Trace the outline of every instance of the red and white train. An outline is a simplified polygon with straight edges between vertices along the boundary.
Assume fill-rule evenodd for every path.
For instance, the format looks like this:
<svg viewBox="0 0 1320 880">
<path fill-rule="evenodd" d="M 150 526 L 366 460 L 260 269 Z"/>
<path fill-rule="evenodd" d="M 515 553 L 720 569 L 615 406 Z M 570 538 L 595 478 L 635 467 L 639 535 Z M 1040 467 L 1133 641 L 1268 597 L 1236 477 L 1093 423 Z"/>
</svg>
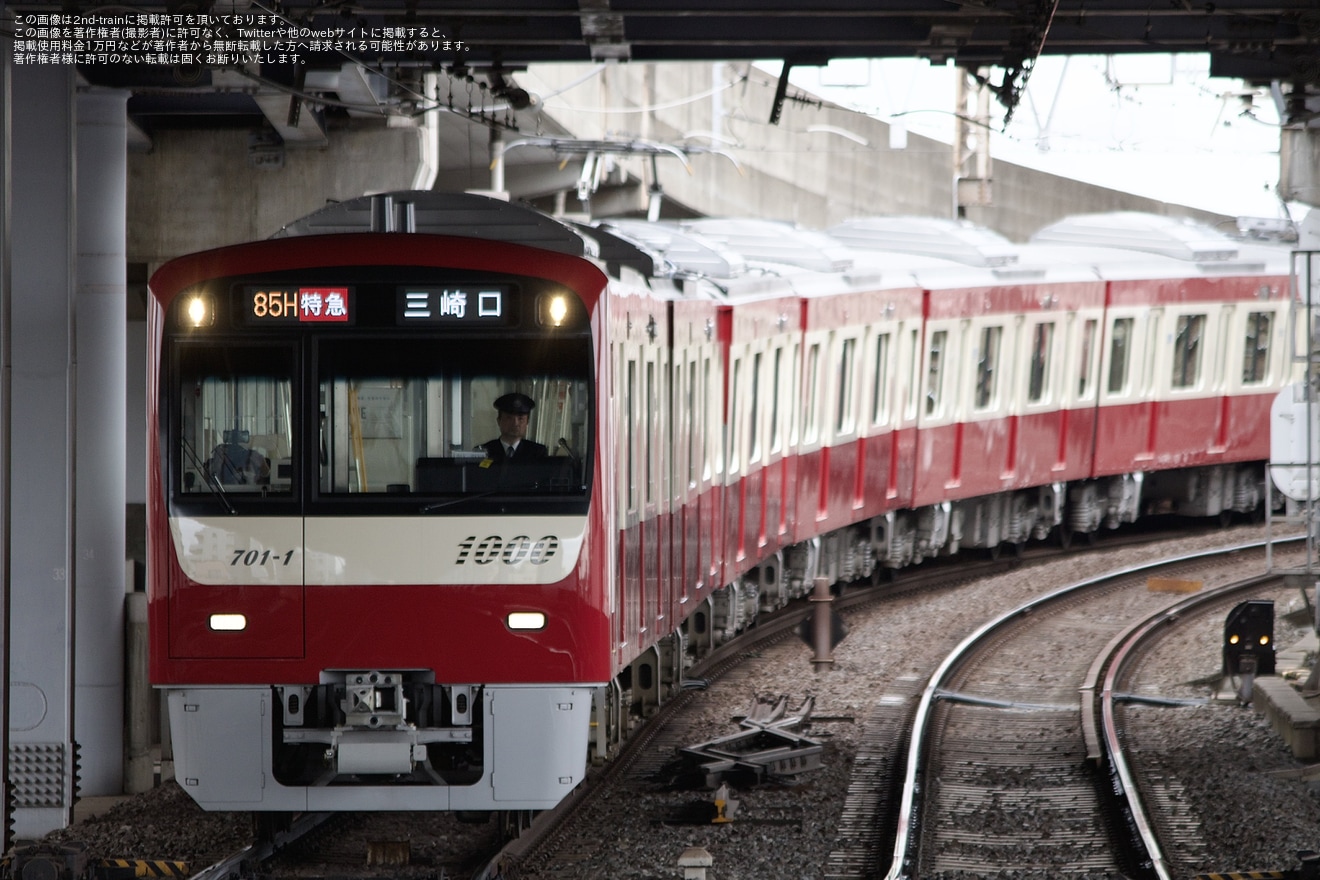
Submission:
<svg viewBox="0 0 1320 880">
<path fill-rule="evenodd" d="M 177 780 L 206 809 L 269 811 L 401 809 L 522 812 L 552 807 L 582 781 L 590 749 L 606 752 L 626 728 L 628 709 L 657 703 L 694 658 L 756 614 L 804 593 L 817 576 L 844 583 L 970 546 L 995 549 L 1050 535 L 1089 534 L 1156 510 L 1214 517 L 1262 505 L 1270 402 L 1290 377 L 1288 256 L 1160 218 L 1121 214 L 1061 222 L 1022 247 L 966 226 L 910 218 L 855 220 L 821 235 L 756 220 L 573 227 L 526 208 L 477 196 L 402 192 L 339 204 L 297 222 L 273 239 L 178 258 L 151 278 L 149 581 L 152 681 L 168 695 Z M 494 400 L 512 391 L 534 399 L 528 433 L 552 453 L 532 463 L 494 462 L 478 445 L 497 435 Z"/>
</svg>

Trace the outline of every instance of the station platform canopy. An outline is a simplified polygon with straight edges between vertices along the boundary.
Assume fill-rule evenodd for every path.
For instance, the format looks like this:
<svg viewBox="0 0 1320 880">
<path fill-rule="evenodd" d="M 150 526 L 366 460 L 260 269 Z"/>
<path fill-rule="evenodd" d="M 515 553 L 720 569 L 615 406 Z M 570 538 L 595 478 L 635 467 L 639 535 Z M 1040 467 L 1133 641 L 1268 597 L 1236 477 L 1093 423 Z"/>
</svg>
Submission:
<svg viewBox="0 0 1320 880">
<path fill-rule="evenodd" d="M 471 78 L 474 87 L 517 104 L 522 96 L 510 76 L 530 63 L 565 61 L 781 60 L 788 66 L 822 65 L 836 58 L 925 58 L 936 64 L 951 62 L 970 69 L 996 68 L 987 83 L 1010 112 L 1017 104 L 1033 64 L 1042 54 L 1210 53 L 1212 75 L 1284 85 L 1294 122 L 1310 122 L 1306 99 L 1320 95 L 1320 11 L 1314 0 L 822 0 L 474 0 L 436 4 L 406 0 L 206 0 L 132 5 L 133 12 L 212 16 L 200 40 L 208 47 L 247 43 L 259 60 L 210 55 L 188 64 L 85 65 L 82 73 L 90 83 L 134 89 L 139 125 L 174 114 L 215 117 L 256 110 L 233 77 L 258 75 L 262 83 L 297 93 L 343 91 L 338 100 L 347 105 L 392 97 L 372 92 L 378 84 L 339 75 L 347 61 L 390 73 L 390 83 L 406 80 L 401 74 L 434 69 Z M 127 9 L 90 1 L 9 3 L 18 20 L 43 13 L 92 15 Z M 304 35 L 296 59 L 279 48 L 289 32 Z"/>
</svg>

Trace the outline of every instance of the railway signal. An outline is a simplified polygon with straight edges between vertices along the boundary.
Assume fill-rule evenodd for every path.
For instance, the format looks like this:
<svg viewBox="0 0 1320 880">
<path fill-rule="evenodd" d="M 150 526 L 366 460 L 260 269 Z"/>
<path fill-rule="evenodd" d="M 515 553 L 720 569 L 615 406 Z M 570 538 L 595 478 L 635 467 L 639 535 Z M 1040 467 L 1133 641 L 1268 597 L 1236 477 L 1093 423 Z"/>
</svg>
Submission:
<svg viewBox="0 0 1320 880">
<path fill-rule="evenodd" d="M 1251 698 L 1251 683 L 1256 675 L 1272 675 L 1275 671 L 1275 651 L 1273 643 L 1274 605 L 1272 600 L 1253 599 L 1237 604 L 1229 614 L 1225 623 L 1223 650 L 1223 675 L 1227 678 L 1236 676 L 1239 680 L 1239 698 L 1246 702 Z"/>
</svg>

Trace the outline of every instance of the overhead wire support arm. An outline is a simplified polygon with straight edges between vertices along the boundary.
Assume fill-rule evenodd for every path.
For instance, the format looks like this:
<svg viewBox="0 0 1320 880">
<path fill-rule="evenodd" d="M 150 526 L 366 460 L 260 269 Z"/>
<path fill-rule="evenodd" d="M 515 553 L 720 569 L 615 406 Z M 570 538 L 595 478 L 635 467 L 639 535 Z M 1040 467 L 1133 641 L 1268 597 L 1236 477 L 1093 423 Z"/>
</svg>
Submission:
<svg viewBox="0 0 1320 880">
<path fill-rule="evenodd" d="M 1000 85 L 995 85 L 977 74 L 976 79 L 994 92 L 1006 111 L 1004 122 L 1006 128 L 1021 99 L 1036 62 L 1042 52 L 1060 0 L 1021 0 L 1017 17 L 1024 26 L 1020 36 L 1011 41 L 1003 60 L 1004 73 Z"/>
<path fill-rule="evenodd" d="M 772 125 L 777 125 L 780 120 L 787 90 L 792 63 L 785 58 L 777 85 L 768 122 Z"/>
<path fill-rule="evenodd" d="M 601 157 L 607 155 L 631 155 L 649 157 L 652 169 L 652 179 L 658 187 L 658 174 L 655 161 L 657 157 L 667 155 L 678 159 L 689 175 L 694 174 L 690 159 L 693 154 L 715 154 L 728 159 L 742 176 L 744 172 L 742 166 L 732 154 L 724 150 L 694 145 L 677 145 L 639 138 L 623 139 L 584 139 L 543 136 L 521 138 L 504 144 L 503 153 L 522 147 L 534 147 L 552 150 L 556 156 L 562 157 L 579 155 L 584 157 L 584 170 L 579 182 L 580 199 L 587 192 L 594 192 L 600 183 Z"/>
<path fill-rule="evenodd" d="M 786 58 L 783 62 L 783 67 L 778 80 L 770 114 L 768 121 L 769 125 L 778 125 L 785 101 L 792 101 L 796 103 L 813 105 L 819 108 L 824 105 L 822 101 L 798 95 L 788 95 L 788 88 L 791 69 L 796 64 L 802 64 L 802 60 L 794 61 Z M 828 59 L 814 59 L 805 63 L 809 66 L 825 65 Z"/>
</svg>

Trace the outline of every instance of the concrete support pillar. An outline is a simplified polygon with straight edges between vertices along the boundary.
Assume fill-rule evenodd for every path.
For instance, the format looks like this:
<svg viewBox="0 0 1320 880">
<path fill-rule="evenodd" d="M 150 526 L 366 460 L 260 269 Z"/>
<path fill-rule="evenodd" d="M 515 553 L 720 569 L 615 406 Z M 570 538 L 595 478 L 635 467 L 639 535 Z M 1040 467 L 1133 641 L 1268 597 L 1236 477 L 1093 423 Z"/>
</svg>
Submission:
<svg viewBox="0 0 1320 880">
<path fill-rule="evenodd" d="M 126 597 L 127 622 L 126 631 L 128 680 L 125 684 L 128 740 L 124 784 L 124 793 L 135 794 L 149 791 L 155 784 L 154 764 L 151 752 L 154 731 L 152 705 L 157 698 L 148 681 L 149 651 L 146 593 L 142 592 L 129 592 Z"/>
<path fill-rule="evenodd" d="M 12 620 L 23 622 L 11 631 L 10 770 L 16 839 L 33 838 L 67 825 L 71 817 L 77 756 L 74 748 L 72 687 L 74 554 L 73 549 L 73 333 L 75 245 L 75 73 L 69 66 L 31 65 L 12 68 L 12 204 L 23 220 L 12 228 L 12 398 L 10 402 L 12 434 L 11 610 Z"/>
<path fill-rule="evenodd" d="M 1320 207 L 1320 129 L 1314 128 L 1288 129 L 1280 131 L 1280 196 L 1286 201 L 1296 201 L 1315 207 Z"/>
<path fill-rule="evenodd" d="M 126 438 L 126 291 L 127 91 L 95 89 L 78 93 L 76 108 L 76 193 L 77 268 L 75 314 L 76 483 L 74 487 L 76 552 L 75 593 L 75 739 L 80 745 L 80 796 L 119 794 L 123 791 L 124 658 Z"/>
<path fill-rule="evenodd" d="M 10 472 L 10 387 L 12 355 L 10 305 L 12 301 L 11 268 L 11 192 L 12 170 L 11 147 L 12 122 L 11 113 L 12 41 L 0 41 L 0 757 L 10 755 L 9 713 L 10 697 L 9 679 L 10 613 L 10 543 L 11 505 L 9 500 Z M 0 774 L 0 850 L 8 852 L 11 846 L 12 807 L 8 774 Z M 13 19 L 11 12 L 0 8 L 0 27 L 12 33 Z"/>
</svg>

